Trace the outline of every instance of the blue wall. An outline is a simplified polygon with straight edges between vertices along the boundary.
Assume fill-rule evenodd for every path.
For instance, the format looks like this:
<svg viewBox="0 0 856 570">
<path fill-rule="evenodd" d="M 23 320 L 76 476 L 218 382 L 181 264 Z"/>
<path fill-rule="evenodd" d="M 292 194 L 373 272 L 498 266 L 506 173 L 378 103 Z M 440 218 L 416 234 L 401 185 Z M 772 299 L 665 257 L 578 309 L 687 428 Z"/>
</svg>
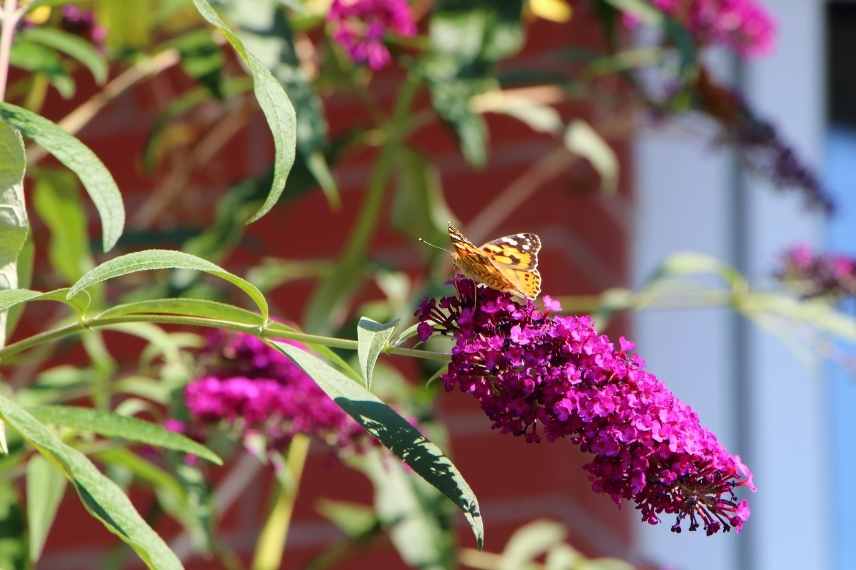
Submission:
<svg viewBox="0 0 856 570">
<path fill-rule="evenodd" d="M 833 494 L 833 509 L 834 549 L 837 570 L 856 570 L 856 356 L 852 344 L 838 343 L 837 350 L 854 361 L 847 367 L 835 362 L 828 364 L 829 391 L 832 427 Z M 826 245 L 829 251 L 856 255 L 856 131 L 832 127 L 827 138 L 825 179 L 828 186 L 835 196 L 838 206 L 838 210 L 828 226 Z M 856 303 L 850 301 L 841 308 L 856 317 Z M 798 500 L 798 490 L 795 490 L 795 500 Z"/>
</svg>

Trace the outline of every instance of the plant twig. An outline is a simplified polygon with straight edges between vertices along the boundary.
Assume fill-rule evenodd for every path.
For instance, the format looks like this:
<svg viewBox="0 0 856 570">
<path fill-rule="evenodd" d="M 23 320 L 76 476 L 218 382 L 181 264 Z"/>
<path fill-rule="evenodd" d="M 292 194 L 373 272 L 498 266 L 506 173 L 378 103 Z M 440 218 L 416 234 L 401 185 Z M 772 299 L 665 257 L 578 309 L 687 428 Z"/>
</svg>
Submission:
<svg viewBox="0 0 856 570">
<path fill-rule="evenodd" d="M 78 132 L 98 113 L 109 103 L 141 81 L 149 77 L 156 75 L 178 63 L 180 54 L 175 50 L 166 50 L 150 58 L 144 59 L 126 70 L 105 85 L 103 89 L 64 117 L 58 124 L 65 130 L 73 135 Z M 46 151 L 40 147 L 35 146 L 28 148 L 28 164 L 34 164 L 46 156 Z"/>
<path fill-rule="evenodd" d="M 137 228 L 145 228 L 150 226 L 182 191 L 186 189 L 193 173 L 196 169 L 210 162 L 214 157 L 232 138 L 244 126 L 249 115 L 246 105 L 242 105 L 238 111 L 227 115 L 225 119 L 219 122 L 206 134 L 193 153 L 189 160 L 185 159 L 181 161 L 165 183 L 143 203 L 137 209 L 132 221 L 131 225 Z"/>
<path fill-rule="evenodd" d="M 0 27 L 0 101 L 4 101 L 8 79 L 11 51 L 12 45 L 19 16 L 16 12 L 17 5 L 16 0 L 5 0 L 2 15 L 2 27 Z"/>
<path fill-rule="evenodd" d="M 134 322 L 143 322 L 225 329 L 246 333 L 268 339 L 288 339 L 311 344 L 356 351 L 358 344 L 356 340 L 302 333 L 274 323 L 260 330 L 260 326 L 224 320 L 189 316 L 150 314 L 135 314 L 118 317 L 95 318 L 42 332 L 10 344 L 0 350 L 0 364 L 12 356 L 44 344 L 57 341 L 67 337 L 78 335 L 88 330 L 111 327 L 118 324 Z M 449 355 L 444 353 L 398 347 L 389 347 L 383 352 L 387 354 L 447 362 Z"/>
<path fill-rule="evenodd" d="M 284 480 L 277 490 L 277 496 L 258 539 L 253 561 L 252 570 L 275 570 L 281 567 L 291 519 L 306 459 L 308 455 L 310 446 L 310 439 L 307 435 L 298 434 L 292 440 L 288 448 L 286 463 L 284 468 L 286 472 Z"/>
</svg>

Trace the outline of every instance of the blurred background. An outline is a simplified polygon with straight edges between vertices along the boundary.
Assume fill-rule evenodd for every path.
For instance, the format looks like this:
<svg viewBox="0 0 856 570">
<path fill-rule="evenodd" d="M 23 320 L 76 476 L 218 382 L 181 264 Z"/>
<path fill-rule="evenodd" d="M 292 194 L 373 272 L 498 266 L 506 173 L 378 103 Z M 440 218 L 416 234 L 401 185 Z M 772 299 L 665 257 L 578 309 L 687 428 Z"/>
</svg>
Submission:
<svg viewBox="0 0 856 570">
<path fill-rule="evenodd" d="M 491 153 L 484 168 L 475 170 L 463 157 L 448 130 L 437 122 L 418 131 L 412 143 L 431 164 L 431 175 L 406 160 L 394 166 L 398 182 L 383 199 L 382 226 L 371 243 L 370 258 L 375 267 L 396 267 L 418 281 L 427 258 L 415 238 L 426 226 L 423 218 L 402 216 L 404 188 L 430 181 L 475 242 L 518 231 L 538 232 L 544 243 L 541 266 L 545 292 L 557 296 L 595 295 L 610 288 L 640 287 L 665 258 L 679 251 L 705 252 L 735 267 L 760 288 L 771 286 L 782 252 L 798 241 L 846 253 L 856 250 L 856 193 L 852 192 L 856 159 L 856 3 L 813 0 L 767 0 L 765 5 L 779 25 L 776 46 L 771 55 L 746 61 L 717 48 L 705 51 L 705 62 L 719 81 L 736 89 L 818 170 L 839 208 L 830 219 L 806 209 L 803 196 L 779 192 L 748 171 L 738 149 L 714 143 L 717 131 L 708 118 L 691 115 L 665 121 L 635 122 L 623 113 L 621 87 L 614 103 L 597 107 L 574 100 L 554 103 L 563 115 L 611 127 L 601 131 L 613 149 L 619 168 L 616 193 L 599 192 L 602 179 L 589 162 L 555 153 L 555 140 L 503 115 L 488 115 Z M 495 434 L 475 403 L 461 394 L 441 394 L 438 405 L 457 464 L 479 496 L 487 526 L 487 550 L 500 551 L 513 530 L 534 519 L 547 518 L 566 524 L 571 542 L 588 554 L 621 557 L 641 567 L 710 570 L 856 569 L 856 458 L 851 437 L 856 429 L 856 387 L 844 346 L 828 346 L 839 358 L 801 352 L 772 325 L 765 330 L 725 307 L 641 311 L 612 318 L 607 332 L 633 338 L 651 370 L 700 413 L 702 421 L 753 468 L 759 491 L 752 499 L 753 516 L 743 533 L 709 537 L 643 525 L 632 508 L 617 509 L 608 498 L 593 494 L 581 466 L 586 459 L 568 446 L 534 445 Z M 252 102 L 238 101 L 236 124 L 221 123 L 188 152 L 176 154 L 154 173 L 143 170 L 139 162 L 161 109 L 187 87 L 188 79 L 175 69 L 154 80 L 145 81 L 109 105 L 81 135 L 120 182 L 130 219 L 122 250 L 181 246 L 201 236 L 194 251 L 254 280 L 268 278 L 266 260 L 327 262 L 346 241 L 370 179 L 375 152 L 349 153 L 334 167 L 343 207 L 333 212 L 321 192 L 291 191 L 267 217 L 243 231 L 230 219 L 235 203 L 221 200 L 237 180 L 265 174 L 272 156 L 269 131 Z M 287 568 L 298 568 L 340 535 L 315 509 L 318 499 L 363 500 L 372 493 L 368 482 L 317 449 L 311 454 L 288 543 Z M 113 539 L 68 495 L 38 568 L 62 570 L 97 568 Z M 265 513 L 272 475 L 247 456 L 223 477 L 234 477 L 221 535 L 240 554 L 250 553 Z M 538 68 L 546 53 L 568 44 L 596 46 L 601 36 L 592 17 L 582 9 L 569 24 L 533 22 L 524 50 L 505 66 L 516 69 Z M 304 263 L 270 289 L 272 301 L 281 318 L 300 320 L 315 279 Z M 343 137 L 366 117 L 359 93 L 338 93 L 323 99 L 332 139 Z M 375 76 L 370 89 L 380 111 L 393 108 L 403 71 L 392 69 Z M 389 546 L 372 549 L 339 567 L 356 569 L 404 567 Z M 60 118 L 86 98 L 86 86 L 71 100 L 49 97 L 45 114 Z M 353 305 L 364 306 L 383 293 L 383 283 L 367 282 L 357 292 Z M 178 552 L 188 548 L 176 527 L 160 526 Z M 113 341 L 117 360 L 140 349 L 128 341 Z M 34 332 L 40 319 L 37 307 L 23 332 Z M 198 131 L 172 129 L 169 137 L 197 137 Z M 35 275 L 34 288 L 47 288 L 48 277 Z M 398 362 L 399 371 L 413 374 L 413 362 Z M 189 568 L 210 568 L 207 561 L 197 558 Z M 462 526 L 458 537 L 466 545 L 472 540 Z M 49 229 L 36 225 L 37 242 Z M 300 184 L 299 171 L 288 184 Z"/>
</svg>

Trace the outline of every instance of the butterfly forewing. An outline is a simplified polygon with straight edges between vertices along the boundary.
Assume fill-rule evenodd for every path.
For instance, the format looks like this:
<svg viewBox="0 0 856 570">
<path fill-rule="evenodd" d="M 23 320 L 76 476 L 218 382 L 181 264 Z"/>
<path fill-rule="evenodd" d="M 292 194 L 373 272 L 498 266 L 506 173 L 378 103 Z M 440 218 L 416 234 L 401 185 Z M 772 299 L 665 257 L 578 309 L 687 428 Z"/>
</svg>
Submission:
<svg viewBox="0 0 856 570">
<path fill-rule="evenodd" d="M 493 240 L 481 246 L 481 250 L 489 254 L 494 262 L 517 269 L 526 271 L 536 269 L 538 265 L 538 254 L 541 248 L 540 238 L 534 233 L 521 233 L 506 236 Z"/>
</svg>

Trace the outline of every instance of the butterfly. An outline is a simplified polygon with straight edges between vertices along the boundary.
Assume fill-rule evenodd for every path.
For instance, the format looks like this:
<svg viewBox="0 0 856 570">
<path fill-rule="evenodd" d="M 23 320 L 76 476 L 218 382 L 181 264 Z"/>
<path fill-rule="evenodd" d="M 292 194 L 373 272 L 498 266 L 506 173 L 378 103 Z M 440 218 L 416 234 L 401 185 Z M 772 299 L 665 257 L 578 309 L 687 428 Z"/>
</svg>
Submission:
<svg viewBox="0 0 856 570">
<path fill-rule="evenodd" d="M 453 247 L 452 256 L 454 263 L 465 276 L 491 288 L 523 298 L 535 300 L 541 291 L 541 277 L 538 271 L 538 254 L 541 248 L 541 241 L 538 235 L 531 233 L 519 233 L 498 238 L 478 247 L 465 237 L 459 230 L 449 223 L 448 232 Z"/>
</svg>

